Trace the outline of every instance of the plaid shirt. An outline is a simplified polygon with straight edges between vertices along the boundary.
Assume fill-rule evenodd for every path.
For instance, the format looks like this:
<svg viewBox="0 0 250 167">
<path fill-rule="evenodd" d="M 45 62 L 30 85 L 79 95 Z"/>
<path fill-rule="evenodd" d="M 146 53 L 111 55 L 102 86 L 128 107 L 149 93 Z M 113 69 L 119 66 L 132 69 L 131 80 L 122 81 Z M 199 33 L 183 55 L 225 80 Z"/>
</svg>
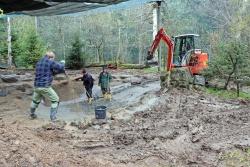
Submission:
<svg viewBox="0 0 250 167">
<path fill-rule="evenodd" d="M 35 79 L 34 86 L 37 87 L 47 87 L 51 86 L 51 84 L 53 80 L 53 76 L 54 74 L 63 73 L 64 71 L 64 65 L 62 64 L 60 64 L 52 60 L 48 60 L 50 59 L 46 56 L 43 57 L 43 58 L 39 60 L 39 61 L 36 65 Z"/>
</svg>

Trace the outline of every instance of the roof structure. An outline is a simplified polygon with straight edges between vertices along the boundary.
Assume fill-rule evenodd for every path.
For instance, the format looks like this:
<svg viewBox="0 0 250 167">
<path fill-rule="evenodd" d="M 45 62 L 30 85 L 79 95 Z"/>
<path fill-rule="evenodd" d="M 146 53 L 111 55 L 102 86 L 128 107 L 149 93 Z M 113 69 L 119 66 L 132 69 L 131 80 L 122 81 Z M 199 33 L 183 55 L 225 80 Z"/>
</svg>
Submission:
<svg viewBox="0 0 250 167">
<path fill-rule="evenodd" d="M 74 13 L 81 12 L 97 8 L 120 3 L 123 2 L 128 1 L 130 0 L 0 0 L 0 8 L 5 12 L 3 13 L 14 14 L 25 14 L 35 16 L 43 16 L 58 15 Z"/>
</svg>

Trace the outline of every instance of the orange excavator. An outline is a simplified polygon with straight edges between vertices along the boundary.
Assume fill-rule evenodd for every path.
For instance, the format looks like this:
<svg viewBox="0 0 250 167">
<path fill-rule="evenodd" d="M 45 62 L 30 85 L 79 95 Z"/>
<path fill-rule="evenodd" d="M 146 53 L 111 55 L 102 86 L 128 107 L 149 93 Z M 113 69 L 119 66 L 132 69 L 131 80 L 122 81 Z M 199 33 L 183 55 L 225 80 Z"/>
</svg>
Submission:
<svg viewBox="0 0 250 167">
<path fill-rule="evenodd" d="M 196 49 L 195 46 L 195 38 L 199 36 L 200 35 L 194 34 L 187 34 L 175 36 L 172 40 L 165 32 L 163 28 L 161 28 L 158 32 L 148 52 L 147 60 L 151 60 L 153 57 L 155 51 L 159 45 L 160 41 L 163 40 L 163 41 L 166 45 L 168 49 L 166 65 L 167 72 L 169 72 L 174 68 L 182 67 L 186 67 L 189 69 L 190 73 L 193 76 L 198 75 L 202 72 L 201 71 L 208 67 L 207 62 L 208 64 L 208 53 L 205 53 L 200 50 L 202 49 Z"/>
</svg>

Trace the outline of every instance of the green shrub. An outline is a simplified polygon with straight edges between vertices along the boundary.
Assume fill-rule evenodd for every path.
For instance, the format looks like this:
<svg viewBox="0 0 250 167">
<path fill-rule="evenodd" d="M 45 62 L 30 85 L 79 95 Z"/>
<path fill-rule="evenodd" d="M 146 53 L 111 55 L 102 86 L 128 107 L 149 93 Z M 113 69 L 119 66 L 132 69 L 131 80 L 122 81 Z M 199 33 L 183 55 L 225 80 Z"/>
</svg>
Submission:
<svg viewBox="0 0 250 167">
<path fill-rule="evenodd" d="M 82 68 L 83 64 L 84 65 L 82 61 L 82 55 L 81 48 L 82 46 L 78 36 L 74 38 L 76 39 L 75 40 L 72 44 L 72 48 L 69 56 L 67 57 L 66 62 L 66 66 L 71 69 L 78 69 Z"/>
<path fill-rule="evenodd" d="M 221 97 L 225 99 L 234 99 L 238 98 L 237 95 L 236 91 L 228 90 L 221 89 L 215 88 L 206 88 L 206 92 L 210 94 L 217 95 L 215 96 Z M 241 92 L 239 94 L 239 98 L 248 99 L 250 100 L 250 95 L 249 93 Z"/>
</svg>

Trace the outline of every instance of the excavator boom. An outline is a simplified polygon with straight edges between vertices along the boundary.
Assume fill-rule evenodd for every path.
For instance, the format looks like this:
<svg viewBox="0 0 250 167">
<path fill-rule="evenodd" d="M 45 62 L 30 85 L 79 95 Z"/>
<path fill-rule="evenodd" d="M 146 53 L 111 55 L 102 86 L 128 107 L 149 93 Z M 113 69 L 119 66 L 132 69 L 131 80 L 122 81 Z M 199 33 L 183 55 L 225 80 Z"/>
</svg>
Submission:
<svg viewBox="0 0 250 167">
<path fill-rule="evenodd" d="M 150 60 L 153 58 L 153 55 L 155 51 L 159 45 L 161 40 L 165 43 L 168 48 L 167 62 L 166 67 L 167 67 L 167 71 L 171 71 L 171 69 L 173 66 L 172 61 L 173 63 L 173 52 L 174 44 L 171 39 L 165 32 L 163 28 L 161 28 L 158 32 L 148 52 L 148 54 L 147 59 Z"/>
</svg>

